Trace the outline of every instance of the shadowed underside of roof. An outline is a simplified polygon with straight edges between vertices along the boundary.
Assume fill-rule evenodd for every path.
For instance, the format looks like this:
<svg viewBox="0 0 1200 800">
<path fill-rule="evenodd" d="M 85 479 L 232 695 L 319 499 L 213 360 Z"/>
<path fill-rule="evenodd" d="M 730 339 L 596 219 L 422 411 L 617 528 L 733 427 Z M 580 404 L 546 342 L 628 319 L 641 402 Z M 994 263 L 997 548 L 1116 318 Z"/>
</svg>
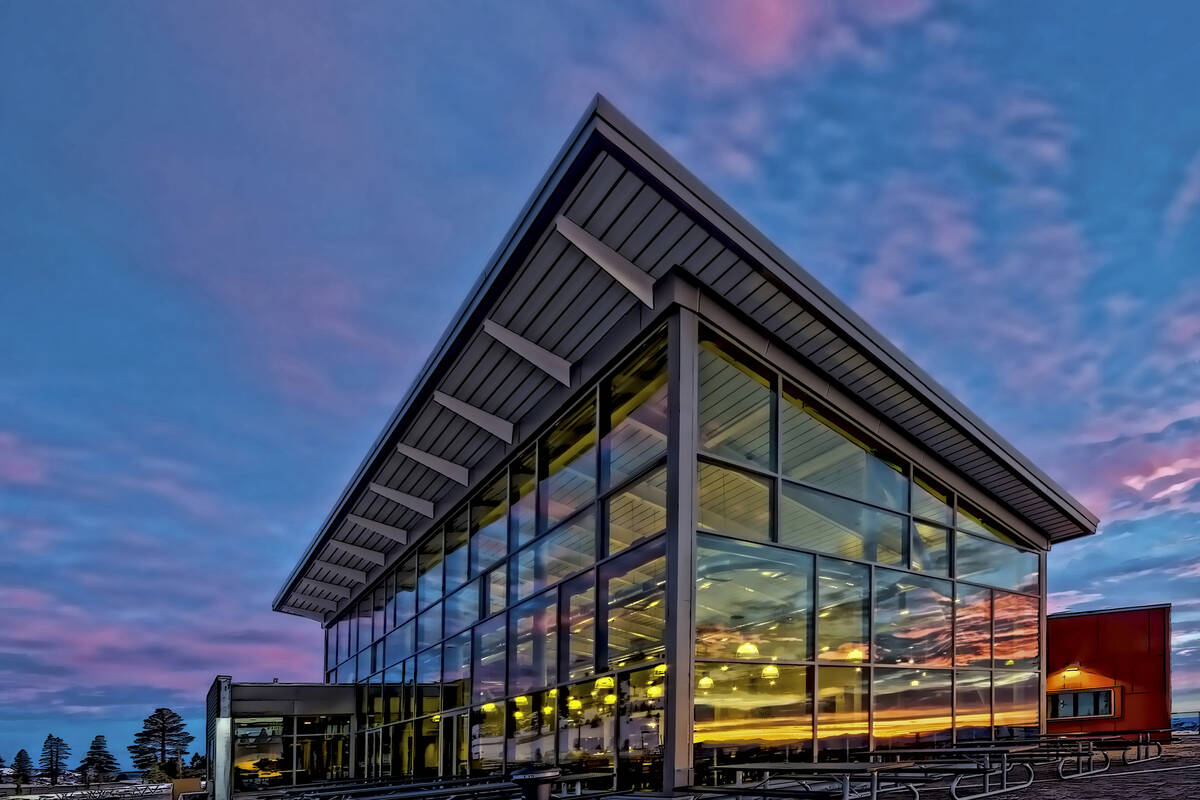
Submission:
<svg viewBox="0 0 1200 800">
<path fill-rule="evenodd" d="M 1093 533 L 1099 521 L 742 219 L 601 97 L 596 98 L 525 208 L 275 600 L 274 609 L 322 619 L 340 609 L 462 496 L 464 483 L 478 480 L 532 430 L 527 418 L 549 398 L 570 390 L 573 365 L 592 352 L 618 322 L 653 305 L 653 283 L 671 271 L 685 272 L 811 366 L 1055 542 Z"/>
</svg>

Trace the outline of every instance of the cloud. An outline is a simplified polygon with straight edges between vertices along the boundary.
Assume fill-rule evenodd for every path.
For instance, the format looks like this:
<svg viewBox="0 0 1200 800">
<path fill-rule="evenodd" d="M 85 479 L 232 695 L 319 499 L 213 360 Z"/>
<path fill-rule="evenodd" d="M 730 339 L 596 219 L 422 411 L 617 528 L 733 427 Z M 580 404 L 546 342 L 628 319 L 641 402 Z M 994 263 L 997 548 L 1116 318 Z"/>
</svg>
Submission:
<svg viewBox="0 0 1200 800">
<path fill-rule="evenodd" d="M 1184 169 L 1178 186 L 1164 212 L 1162 223 L 1163 232 L 1160 244 L 1164 247 L 1170 247 L 1188 222 L 1200 199 L 1200 152 L 1198 152 Z"/>
<path fill-rule="evenodd" d="M 29 486 L 43 485 L 48 482 L 51 469 L 51 459 L 46 449 L 34 446 L 11 431 L 0 431 L 0 482 Z"/>
<path fill-rule="evenodd" d="M 1084 592 L 1076 590 L 1069 590 L 1065 591 L 1052 592 L 1047 595 L 1048 613 L 1056 613 L 1070 610 L 1075 606 L 1090 604 L 1095 601 L 1104 599 L 1104 595 L 1096 592 Z"/>
</svg>

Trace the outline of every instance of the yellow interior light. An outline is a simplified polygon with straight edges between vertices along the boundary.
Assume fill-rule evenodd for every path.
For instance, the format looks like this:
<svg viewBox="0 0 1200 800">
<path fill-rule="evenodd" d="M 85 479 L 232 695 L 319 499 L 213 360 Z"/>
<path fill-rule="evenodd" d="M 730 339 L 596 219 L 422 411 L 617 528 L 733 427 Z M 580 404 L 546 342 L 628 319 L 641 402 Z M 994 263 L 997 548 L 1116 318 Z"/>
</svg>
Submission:
<svg viewBox="0 0 1200 800">
<path fill-rule="evenodd" d="M 608 694 L 604 696 L 604 705 L 612 705 L 617 702 L 617 698 L 615 694 Z"/>
<path fill-rule="evenodd" d="M 605 689 L 611 689 L 615 686 L 613 677 L 609 676 L 597 678 L 595 686 L 598 688 Z"/>
<path fill-rule="evenodd" d="M 736 653 L 738 657 L 745 658 L 755 658 L 759 656 L 759 651 L 756 645 L 752 642 L 745 642 L 737 648 Z"/>
<path fill-rule="evenodd" d="M 568 706 L 569 710 L 580 710 L 582 707 L 582 703 L 580 699 L 574 698 L 570 698 L 568 702 Z"/>
<path fill-rule="evenodd" d="M 647 696 L 654 698 L 658 698 L 663 696 L 663 686 L 653 685 L 647 688 Z"/>
<path fill-rule="evenodd" d="M 768 679 L 774 679 L 779 677 L 779 670 L 775 665 L 770 664 L 763 667 L 761 674 L 762 677 Z"/>
<path fill-rule="evenodd" d="M 496 706 L 493 702 L 489 702 L 481 705 L 481 710 L 486 713 L 491 713 L 496 710 Z"/>
<path fill-rule="evenodd" d="M 699 679 L 697 686 L 701 689 L 709 689 L 713 687 L 714 683 L 711 677 L 705 675 Z"/>
</svg>

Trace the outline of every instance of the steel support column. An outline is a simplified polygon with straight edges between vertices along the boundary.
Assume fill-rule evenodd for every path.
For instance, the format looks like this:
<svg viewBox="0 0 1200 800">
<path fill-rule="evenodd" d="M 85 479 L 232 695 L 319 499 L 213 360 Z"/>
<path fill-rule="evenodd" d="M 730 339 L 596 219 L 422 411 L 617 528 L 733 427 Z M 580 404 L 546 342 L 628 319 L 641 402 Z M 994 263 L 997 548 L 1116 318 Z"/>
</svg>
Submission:
<svg viewBox="0 0 1200 800">
<path fill-rule="evenodd" d="M 693 784 L 694 622 L 696 495 L 698 324 L 696 314 L 681 308 L 669 321 L 669 421 L 667 533 L 667 613 L 665 637 L 667 672 L 664 721 L 664 791 Z"/>
</svg>

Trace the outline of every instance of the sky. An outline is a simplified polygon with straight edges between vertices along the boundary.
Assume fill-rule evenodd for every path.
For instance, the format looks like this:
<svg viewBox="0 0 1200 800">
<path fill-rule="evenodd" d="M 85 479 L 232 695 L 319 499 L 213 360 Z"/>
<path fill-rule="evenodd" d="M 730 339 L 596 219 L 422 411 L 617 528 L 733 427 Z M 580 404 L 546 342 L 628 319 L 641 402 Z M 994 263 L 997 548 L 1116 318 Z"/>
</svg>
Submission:
<svg viewBox="0 0 1200 800">
<path fill-rule="evenodd" d="M 1102 518 L 1099 535 L 1054 549 L 1048 562 L 1051 611 L 1172 601 L 1175 709 L 1200 710 L 1200 107 L 1197 3 L 860 0 L 841 2 L 633 2 L 77 3 L 0 1 L 0 757 L 58 734 L 81 756 L 93 735 L 103 733 L 121 754 L 143 717 L 164 704 L 186 714 L 202 751 L 204 692 L 217 672 L 243 680 L 320 681 L 321 637 L 317 623 L 270 612 L 273 597 L 586 105 L 599 90 L 926 370 Z"/>
</svg>

